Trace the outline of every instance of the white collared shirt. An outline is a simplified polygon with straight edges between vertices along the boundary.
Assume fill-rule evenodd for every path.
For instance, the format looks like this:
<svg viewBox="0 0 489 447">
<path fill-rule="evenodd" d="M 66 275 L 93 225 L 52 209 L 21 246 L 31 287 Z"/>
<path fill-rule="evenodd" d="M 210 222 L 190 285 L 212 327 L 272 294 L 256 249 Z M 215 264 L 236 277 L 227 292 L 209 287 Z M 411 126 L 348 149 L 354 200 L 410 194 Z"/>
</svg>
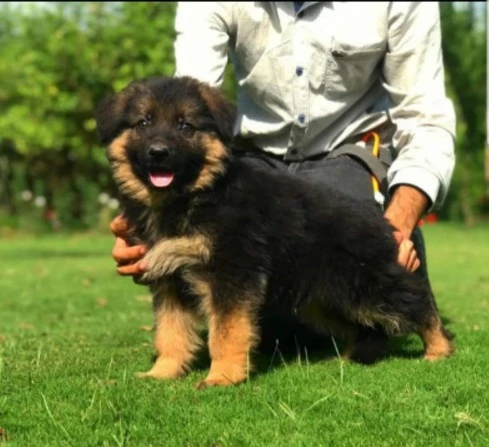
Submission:
<svg viewBox="0 0 489 447">
<path fill-rule="evenodd" d="M 235 132 L 250 138 L 263 150 L 282 155 L 289 161 L 300 160 L 333 149 L 346 141 L 358 141 L 365 132 L 382 126 L 391 135 L 396 157 L 388 172 L 388 185 L 411 184 L 424 191 L 436 207 L 446 198 L 455 162 L 454 146 L 455 116 L 453 104 L 445 94 L 438 2 L 306 2 L 296 15 L 293 2 L 179 2 L 175 23 L 177 35 L 175 43 L 176 75 L 189 75 L 216 86 L 221 86 L 229 52 L 238 84 L 238 116 Z"/>
</svg>

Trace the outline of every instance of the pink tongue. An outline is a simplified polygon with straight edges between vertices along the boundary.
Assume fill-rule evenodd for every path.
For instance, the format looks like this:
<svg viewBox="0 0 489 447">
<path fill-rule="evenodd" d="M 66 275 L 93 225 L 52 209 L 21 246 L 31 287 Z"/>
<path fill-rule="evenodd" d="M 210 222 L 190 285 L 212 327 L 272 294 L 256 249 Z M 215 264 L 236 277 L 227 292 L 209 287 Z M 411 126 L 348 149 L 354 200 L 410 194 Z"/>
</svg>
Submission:
<svg viewBox="0 0 489 447">
<path fill-rule="evenodd" d="M 150 180 L 153 185 L 153 186 L 158 187 L 162 187 L 161 188 L 169 186 L 172 182 L 174 178 L 174 174 L 172 173 L 159 172 L 157 173 L 150 173 Z"/>
</svg>

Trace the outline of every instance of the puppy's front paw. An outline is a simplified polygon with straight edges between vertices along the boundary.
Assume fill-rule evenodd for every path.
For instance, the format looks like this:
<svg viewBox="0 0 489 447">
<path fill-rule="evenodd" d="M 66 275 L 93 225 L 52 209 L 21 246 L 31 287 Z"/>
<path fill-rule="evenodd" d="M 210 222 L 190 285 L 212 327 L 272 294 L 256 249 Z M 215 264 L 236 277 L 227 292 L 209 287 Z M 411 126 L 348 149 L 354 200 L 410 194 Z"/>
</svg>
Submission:
<svg viewBox="0 0 489 447">
<path fill-rule="evenodd" d="M 172 259 L 170 255 L 165 255 L 160 247 L 160 251 L 152 250 L 147 253 L 142 260 L 142 262 L 145 266 L 145 271 L 140 277 L 140 281 L 145 284 L 151 283 L 173 272 L 175 269 L 172 270 L 171 265 L 171 259 Z"/>
<path fill-rule="evenodd" d="M 201 381 L 197 384 L 197 389 L 203 389 L 211 387 L 219 387 L 236 385 L 242 382 L 246 381 L 247 377 L 246 370 L 238 365 L 232 365 L 232 367 L 226 369 L 212 368 L 205 380 Z"/>
<path fill-rule="evenodd" d="M 136 373 L 136 378 L 151 378 L 159 380 L 167 380 L 176 379 L 182 376 L 185 372 L 183 367 L 178 362 L 173 359 L 169 358 L 159 358 L 150 370 L 146 372 L 140 372 Z"/>
<path fill-rule="evenodd" d="M 144 272 L 137 277 L 137 284 L 149 284 L 153 282 L 157 278 L 155 266 L 156 258 L 153 252 L 149 251 L 143 258 L 140 262 L 144 265 Z"/>
<path fill-rule="evenodd" d="M 216 387 L 231 386 L 236 384 L 227 378 L 223 377 L 210 377 L 206 379 L 197 383 L 196 389 L 200 390 L 212 387 Z"/>
</svg>

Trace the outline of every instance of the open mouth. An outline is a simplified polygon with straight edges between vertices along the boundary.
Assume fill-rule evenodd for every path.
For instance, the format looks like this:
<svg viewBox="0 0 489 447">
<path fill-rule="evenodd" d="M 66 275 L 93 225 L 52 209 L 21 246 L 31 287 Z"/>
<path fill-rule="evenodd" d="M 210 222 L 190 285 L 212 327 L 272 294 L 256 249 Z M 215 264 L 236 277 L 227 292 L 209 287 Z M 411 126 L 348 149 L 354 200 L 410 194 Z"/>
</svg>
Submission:
<svg viewBox="0 0 489 447">
<path fill-rule="evenodd" d="M 149 171 L 149 178 L 150 182 L 154 187 L 159 188 L 165 188 L 169 186 L 173 182 L 175 175 L 173 172 L 165 171 Z"/>
</svg>

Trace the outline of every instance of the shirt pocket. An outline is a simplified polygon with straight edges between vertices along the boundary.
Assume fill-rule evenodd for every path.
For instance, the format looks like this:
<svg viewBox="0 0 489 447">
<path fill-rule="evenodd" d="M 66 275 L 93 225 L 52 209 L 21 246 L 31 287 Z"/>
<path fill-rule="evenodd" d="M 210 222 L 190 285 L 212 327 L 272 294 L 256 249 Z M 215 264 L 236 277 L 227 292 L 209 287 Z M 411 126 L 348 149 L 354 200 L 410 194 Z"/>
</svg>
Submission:
<svg viewBox="0 0 489 447">
<path fill-rule="evenodd" d="M 291 67 L 294 67 L 290 41 L 287 41 L 265 51 L 257 60 L 255 64 L 251 69 L 244 78 L 238 80 L 241 89 L 267 112 L 283 119 L 289 119 L 289 109 L 292 101 L 291 97 L 294 71 Z"/>
<path fill-rule="evenodd" d="M 326 67 L 324 84 L 326 93 L 331 97 L 335 97 L 347 95 L 356 96 L 366 91 L 372 84 L 380 72 L 380 64 L 385 52 L 386 45 L 385 42 L 378 42 L 360 45 L 353 45 L 349 43 L 333 39 L 331 46 L 326 55 Z"/>
</svg>

